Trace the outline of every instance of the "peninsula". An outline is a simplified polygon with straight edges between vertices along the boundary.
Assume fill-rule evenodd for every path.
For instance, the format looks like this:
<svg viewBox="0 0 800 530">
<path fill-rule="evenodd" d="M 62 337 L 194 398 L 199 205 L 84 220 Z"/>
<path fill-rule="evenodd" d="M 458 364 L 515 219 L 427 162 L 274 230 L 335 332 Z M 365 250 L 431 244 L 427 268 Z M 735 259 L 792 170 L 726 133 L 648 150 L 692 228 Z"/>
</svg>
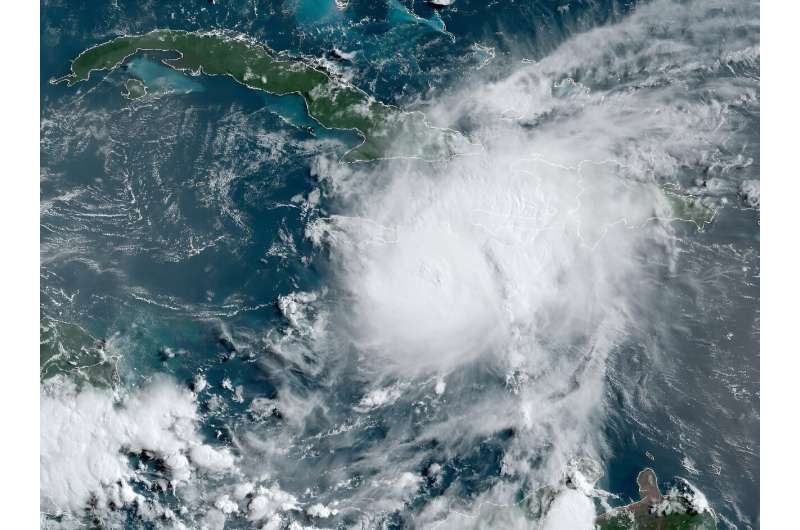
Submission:
<svg viewBox="0 0 800 530">
<path fill-rule="evenodd" d="M 645 468 L 638 474 L 636 479 L 639 490 L 640 500 L 624 506 L 616 508 L 600 516 L 596 521 L 596 527 L 600 530 L 628 530 L 632 529 L 649 530 L 677 530 L 681 529 L 712 530 L 716 529 L 716 522 L 712 513 L 703 506 L 697 506 L 692 496 L 693 492 L 670 491 L 665 496 L 660 490 L 654 469 Z"/>
</svg>

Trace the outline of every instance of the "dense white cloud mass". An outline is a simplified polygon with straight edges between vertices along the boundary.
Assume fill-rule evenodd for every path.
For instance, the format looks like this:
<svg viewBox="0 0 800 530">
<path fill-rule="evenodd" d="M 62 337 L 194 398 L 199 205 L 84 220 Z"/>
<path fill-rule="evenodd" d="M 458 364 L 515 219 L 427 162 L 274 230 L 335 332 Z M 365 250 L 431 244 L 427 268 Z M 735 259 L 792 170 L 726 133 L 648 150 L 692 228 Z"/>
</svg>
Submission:
<svg viewBox="0 0 800 530">
<path fill-rule="evenodd" d="M 594 528 L 594 521 L 596 516 L 593 501 L 578 491 L 568 489 L 558 495 L 552 504 L 542 525 L 542 530 L 590 530 Z"/>
<path fill-rule="evenodd" d="M 546 354 L 536 343 L 557 340 L 566 345 L 578 338 L 588 339 L 598 326 L 618 327 L 640 268 L 637 261 L 645 237 L 653 235 L 647 220 L 667 214 L 668 208 L 655 186 L 618 179 L 619 165 L 612 163 L 584 163 L 571 168 L 558 166 L 527 155 L 522 139 L 507 132 L 501 145 L 487 145 L 488 154 L 454 160 L 439 171 L 408 171 L 391 180 L 386 189 L 373 191 L 359 208 L 359 216 L 335 217 L 329 221 L 330 240 L 339 258 L 342 285 L 352 297 L 352 312 L 348 316 L 356 343 L 391 364 L 401 373 L 416 373 L 429 368 L 448 369 L 490 352 L 516 363 Z"/>
<path fill-rule="evenodd" d="M 233 467 L 233 456 L 226 450 L 215 449 L 205 444 L 197 429 L 198 417 L 194 395 L 167 379 L 158 379 L 126 396 L 118 397 L 108 390 L 89 387 L 79 389 L 68 379 L 54 378 L 43 384 L 40 399 L 40 489 L 42 510 L 51 513 L 73 512 L 78 513 L 86 509 L 90 500 L 101 512 L 111 505 L 118 507 L 144 500 L 131 489 L 130 480 L 137 474 L 128 461 L 128 455 L 145 453 L 161 461 L 166 468 L 170 486 L 175 487 L 190 479 L 193 471 L 221 472 Z"/>
</svg>

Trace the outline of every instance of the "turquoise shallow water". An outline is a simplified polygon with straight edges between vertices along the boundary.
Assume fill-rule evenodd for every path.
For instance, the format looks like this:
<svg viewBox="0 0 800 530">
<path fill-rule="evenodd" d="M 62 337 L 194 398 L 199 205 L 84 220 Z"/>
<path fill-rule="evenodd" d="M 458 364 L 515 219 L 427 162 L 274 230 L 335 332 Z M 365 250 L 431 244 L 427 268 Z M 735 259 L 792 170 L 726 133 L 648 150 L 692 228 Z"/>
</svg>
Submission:
<svg viewBox="0 0 800 530">
<path fill-rule="evenodd" d="M 292 12 L 296 20 L 301 24 L 315 25 L 335 23 L 337 18 L 341 19 L 343 16 L 340 10 L 337 9 L 336 4 L 333 0 L 298 0 Z"/>
<path fill-rule="evenodd" d="M 166 92 L 184 94 L 194 91 L 200 91 L 204 90 L 203 85 L 194 81 L 189 77 L 166 66 L 155 60 L 138 57 L 134 57 L 127 64 L 126 71 L 133 76 L 142 80 L 151 92 L 162 93 Z"/>
<path fill-rule="evenodd" d="M 238 2 L 205 3 L 47 2 L 42 4 L 41 297 L 43 384 L 60 374 L 85 387 L 117 390 L 117 410 L 160 374 L 184 391 L 194 390 L 197 440 L 236 456 L 235 470 L 216 474 L 191 460 L 192 478 L 174 489 L 158 486 L 172 473 L 159 454 L 131 450 L 129 484 L 146 502 L 45 518 L 43 526 L 95 518 L 110 527 L 165 527 L 165 518 L 147 518 L 145 506 L 167 508 L 189 527 L 198 527 L 226 494 L 238 507 L 226 515 L 225 528 L 249 528 L 254 491 L 236 500 L 233 487 L 249 482 L 293 495 L 298 508 L 281 511 L 282 522 L 323 527 L 427 528 L 443 504 L 480 515 L 477 499 L 504 506 L 486 517 L 500 528 L 510 512 L 530 521 L 546 518 L 546 510 L 523 501 L 565 486 L 558 477 L 569 468 L 558 448 L 567 430 L 591 433 L 578 447 L 598 462 L 604 476 L 597 486 L 620 496 L 612 505 L 636 498 L 635 473 L 650 465 L 666 483 L 683 476 L 703 490 L 724 527 L 758 528 L 758 387 L 759 210 L 743 199 L 740 183 L 759 179 L 758 16 L 746 2 L 688 2 L 688 19 L 709 23 L 707 33 L 675 31 L 669 22 L 678 2 L 592 4 L 459 2 L 436 13 L 425 2 L 351 2 L 341 11 L 331 2 Z M 718 212 L 701 232 L 692 223 L 670 223 L 668 242 L 642 244 L 637 289 L 659 293 L 635 309 L 634 323 L 608 348 L 577 333 L 570 342 L 548 336 L 546 330 L 571 323 L 560 304 L 515 329 L 522 349 L 535 343 L 546 360 L 517 373 L 490 354 L 444 370 L 406 374 L 369 361 L 369 339 L 349 329 L 372 326 L 399 342 L 408 337 L 358 308 L 365 293 L 394 293 L 391 315 L 415 322 L 414 337 L 428 332 L 427 322 L 404 313 L 407 299 L 422 315 L 438 315 L 435 296 L 416 308 L 413 288 L 395 271 L 421 271 L 433 286 L 448 284 L 446 247 L 470 275 L 473 253 L 460 253 L 460 238 L 417 240 L 418 257 L 374 255 L 375 244 L 393 240 L 399 228 L 434 226 L 447 211 L 448 230 L 458 231 L 461 210 L 472 212 L 467 226 L 484 226 L 507 214 L 517 232 L 502 232 L 504 244 L 491 248 L 495 270 L 523 279 L 550 276 L 532 256 L 518 275 L 513 244 L 544 237 L 529 221 L 575 206 L 568 176 L 562 186 L 521 188 L 488 217 L 483 210 L 505 196 L 490 184 L 507 177 L 500 155 L 468 165 L 427 165 L 409 161 L 343 169 L 334 162 L 359 140 L 352 132 L 325 130 L 308 117 L 301 97 L 258 94 L 223 78 L 184 76 L 159 63 L 155 54 L 134 57 L 121 69 L 74 88 L 49 84 L 81 50 L 119 33 L 146 31 L 155 27 L 234 30 L 246 33 L 283 52 L 327 59 L 355 84 L 384 101 L 429 111 L 431 118 L 479 135 L 482 117 L 500 114 L 492 134 L 509 134 L 499 153 L 522 137 L 543 151 L 525 157 L 634 153 L 616 175 L 634 182 L 660 177 L 679 192 L 707 200 Z M 545 413 L 553 395 L 571 398 L 595 383 L 583 373 L 583 350 L 602 351 L 602 383 L 593 399 L 601 406 L 588 421 L 563 429 Z M 587 328 L 617 293 L 602 290 L 605 270 L 600 264 L 582 290 L 562 294 L 564 300 L 597 291 Z M 463 208 L 440 206 L 437 186 L 463 177 Z M 628 204 L 586 178 L 580 197 L 593 196 L 581 205 Z M 123 81 L 132 76 L 143 79 L 153 97 L 131 102 L 119 96 Z M 563 288 L 591 254 L 577 256 L 551 283 Z M 663 25 L 638 24 L 635 13 L 650 8 L 663 15 Z M 454 297 L 447 311 L 456 318 L 474 297 Z M 687 141 L 646 139 L 668 130 L 684 131 Z M 607 47 L 608 52 L 588 67 L 579 56 Z M 689 128 L 678 117 L 685 106 L 701 118 Z M 572 41 L 593 43 L 572 53 L 554 51 Z M 407 196 L 401 183 L 432 176 Z M 703 66 L 694 68 L 679 53 L 690 48 Z M 317 502 L 338 513 L 325 518 L 313 515 Z M 526 118 L 508 133 L 508 116 L 525 112 Z M 660 57 L 668 66 L 654 73 L 647 67 Z M 332 48 L 354 54 L 344 61 L 330 54 Z M 487 179 L 470 178 L 470 167 L 480 167 Z M 630 122 L 613 109 L 634 109 Z M 678 249 L 672 262 L 660 245 Z M 658 119 L 640 108 L 661 108 Z M 723 137 L 708 133 L 719 122 Z M 568 246 L 550 252 L 572 256 Z M 613 38 L 628 34 L 630 46 Z"/>
</svg>

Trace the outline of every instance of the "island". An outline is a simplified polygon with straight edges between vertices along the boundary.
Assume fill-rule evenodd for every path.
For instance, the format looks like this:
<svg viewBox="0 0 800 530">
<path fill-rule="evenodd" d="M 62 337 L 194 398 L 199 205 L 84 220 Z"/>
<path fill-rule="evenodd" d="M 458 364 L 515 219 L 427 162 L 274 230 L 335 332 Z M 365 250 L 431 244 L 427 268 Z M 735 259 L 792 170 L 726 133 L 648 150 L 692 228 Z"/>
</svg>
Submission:
<svg viewBox="0 0 800 530">
<path fill-rule="evenodd" d="M 141 35 L 124 35 L 86 49 L 72 61 L 69 73 L 50 82 L 56 84 L 64 82 L 71 86 L 88 80 L 93 72 L 113 70 L 138 53 L 149 51 L 165 52 L 175 54 L 161 60 L 166 66 L 190 75 L 229 76 L 246 87 L 276 95 L 298 94 L 304 99 L 309 116 L 325 128 L 354 130 L 362 137 L 362 143 L 345 154 L 342 160 L 349 162 L 406 157 L 432 161 L 445 159 L 468 150 L 472 146 L 456 131 L 429 126 L 423 113 L 405 111 L 377 100 L 358 88 L 329 72 L 320 64 L 306 58 L 289 56 L 275 51 L 245 36 L 218 31 L 192 32 L 181 30 L 157 29 Z M 130 96 L 140 95 L 139 87 L 128 86 Z"/>
<path fill-rule="evenodd" d="M 122 94 L 125 98 L 133 100 L 138 99 L 145 96 L 147 92 L 147 88 L 144 83 L 140 80 L 136 78 L 129 78 L 125 84 L 125 90 Z"/>
<path fill-rule="evenodd" d="M 716 530 L 716 520 L 701 494 L 687 483 L 680 488 L 672 488 L 665 496 L 660 490 L 655 472 L 650 468 L 646 468 L 637 475 L 636 481 L 639 489 L 640 500 L 624 506 L 615 508 L 597 518 L 595 526 L 601 530 L 690 530 Z"/>
</svg>

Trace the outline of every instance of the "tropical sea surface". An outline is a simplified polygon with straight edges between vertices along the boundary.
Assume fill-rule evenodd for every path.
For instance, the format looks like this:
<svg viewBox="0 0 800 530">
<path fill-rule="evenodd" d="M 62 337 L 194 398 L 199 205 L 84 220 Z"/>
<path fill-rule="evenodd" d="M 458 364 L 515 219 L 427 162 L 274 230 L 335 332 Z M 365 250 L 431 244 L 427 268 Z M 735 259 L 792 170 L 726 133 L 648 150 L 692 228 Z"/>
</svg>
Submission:
<svg viewBox="0 0 800 530">
<path fill-rule="evenodd" d="M 41 303 L 41 525 L 48 528 L 591 528 L 596 515 L 639 498 L 635 475 L 646 466 L 656 471 L 664 491 L 687 482 L 705 497 L 721 528 L 759 528 L 759 4 L 748 0 L 558 1 L 466 1 L 436 10 L 423 1 L 136 1 L 46 1 L 41 2 Z M 431 125 L 453 128 L 481 150 L 435 163 L 401 159 L 345 165 L 338 159 L 361 140 L 354 131 L 325 130 L 306 114 L 302 98 L 255 92 L 224 77 L 188 76 L 163 65 L 160 52 L 144 52 L 74 88 L 52 83 L 81 51 L 111 38 L 155 29 L 222 30 L 244 34 L 298 60 L 319 61 L 382 102 L 425 113 Z M 122 96 L 131 76 L 143 80 L 148 93 L 134 100 Z"/>
</svg>

